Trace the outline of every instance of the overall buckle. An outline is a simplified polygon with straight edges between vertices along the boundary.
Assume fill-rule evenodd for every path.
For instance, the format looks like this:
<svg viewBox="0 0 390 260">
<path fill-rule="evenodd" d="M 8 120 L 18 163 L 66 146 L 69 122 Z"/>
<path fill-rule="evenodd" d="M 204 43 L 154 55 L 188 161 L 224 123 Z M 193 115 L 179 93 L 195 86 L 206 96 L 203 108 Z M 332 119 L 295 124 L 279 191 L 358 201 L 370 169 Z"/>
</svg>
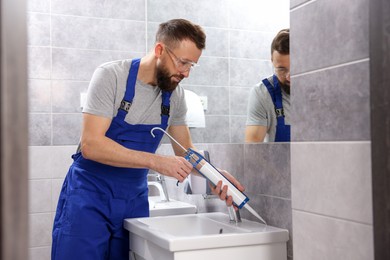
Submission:
<svg viewBox="0 0 390 260">
<path fill-rule="evenodd" d="M 278 108 L 280 109 L 275 109 L 276 115 L 278 117 L 284 116 L 282 117 L 286 116 L 284 114 L 284 109 L 282 108 Z"/>
<path fill-rule="evenodd" d="M 170 108 L 170 106 L 161 105 L 161 114 L 164 115 L 169 116 Z"/>
<path fill-rule="evenodd" d="M 120 109 L 124 110 L 124 111 L 128 112 L 132 104 L 132 102 L 127 102 L 129 101 L 122 100 L 121 102 Z"/>
</svg>

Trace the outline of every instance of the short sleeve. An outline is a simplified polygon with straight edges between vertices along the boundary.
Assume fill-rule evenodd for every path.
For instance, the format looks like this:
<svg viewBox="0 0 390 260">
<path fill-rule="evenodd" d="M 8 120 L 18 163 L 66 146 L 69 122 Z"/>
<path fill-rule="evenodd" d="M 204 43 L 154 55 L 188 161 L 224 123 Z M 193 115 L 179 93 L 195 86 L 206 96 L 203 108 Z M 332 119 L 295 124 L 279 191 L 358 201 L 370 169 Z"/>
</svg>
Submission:
<svg viewBox="0 0 390 260">
<path fill-rule="evenodd" d="M 172 95 L 178 95 L 175 99 L 176 101 L 174 105 L 175 105 L 174 113 L 170 115 L 170 124 L 173 125 L 187 125 L 186 117 L 187 111 L 187 105 L 185 99 L 185 93 L 183 88 L 179 85 L 175 90 Z"/>
<path fill-rule="evenodd" d="M 261 91 L 260 85 L 255 85 L 250 91 L 249 99 L 248 101 L 247 118 L 246 125 L 256 125 L 267 126 L 268 124 L 267 116 L 267 112 L 264 105 L 266 102 L 264 93 L 262 92 Z"/>
<path fill-rule="evenodd" d="M 116 80 L 113 73 L 106 68 L 98 67 L 95 71 L 89 84 L 87 98 L 86 103 L 83 109 L 83 113 L 88 113 L 109 118 L 113 118 L 116 113 L 115 107 L 116 85 Z"/>
</svg>

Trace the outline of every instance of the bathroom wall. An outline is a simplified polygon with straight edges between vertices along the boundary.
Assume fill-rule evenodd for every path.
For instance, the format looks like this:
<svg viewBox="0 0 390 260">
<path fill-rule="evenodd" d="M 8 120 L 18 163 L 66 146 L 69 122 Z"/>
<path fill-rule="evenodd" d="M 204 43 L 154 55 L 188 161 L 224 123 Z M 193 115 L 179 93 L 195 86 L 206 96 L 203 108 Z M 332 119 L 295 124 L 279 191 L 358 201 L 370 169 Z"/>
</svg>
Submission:
<svg viewBox="0 0 390 260">
<path fill-rule="evenodd" d="M 292 110 L 291 180 L 294 251 L 295 260 L 315 260 L 322 259 L 343 260 L 347 259 L 362 260 L 374 259 L 373 248 L 373 228 L 371 172 L 369 44 L 369 0 L 345 1 L 330 0 L 302 1 L 291 1 L 291 58 Z"/>
<path fill-rule="evenodd" d="M 75 150 L 80 137 L 81 123 L 80 93 L 87 90 L 90 78 L 96 66 L 107 61 L 143 56 L 151 48 L 155 31 L 160 22 L 173 18 L 186 18 L 203 26 L 207 35 L 207 47 L 199 61 L 200 65 L 182 85 L 186 88 L 208 97 L 208 106 L 205 129 L 190 129 L 195 143 L 239 143 L 243 141 L 246 109 L 246 102 L 250 87 L 272 72 L 269 50 L 271 40 L 278 30 L 289 26 L 289 0 L 265 1 L 247 0 L 243 1 L 223 0 L 210 1 L 170 0 L 163 1 L 151 0 L 106 1 L 46 0 L 29 0 L 27 13 L 29 66 L 28 70 L 29 86 L 29 127 L 30 159 L 29 183 L 30 259 L 50 259 L 51 229 L 58 196 L 63 179 L 71 162 L 70 156 Z M 242 157 L 249 147 L 237 144 Z M 206 201 L 204 211 L 213 210 L 219 207 L 219 203 L 214 201 L 214 207 L 208 208 Z M 284 193 L 287 198 L 278 204 L 288 207 L 289 197 Z M 269 201 L 279 196 L 270 195 L 261 199 Z M 261 196 L 257 193 L 253 192 L 254 196 Z M 243 160 L 239 165 L 246 165 Z"/>
</svg>

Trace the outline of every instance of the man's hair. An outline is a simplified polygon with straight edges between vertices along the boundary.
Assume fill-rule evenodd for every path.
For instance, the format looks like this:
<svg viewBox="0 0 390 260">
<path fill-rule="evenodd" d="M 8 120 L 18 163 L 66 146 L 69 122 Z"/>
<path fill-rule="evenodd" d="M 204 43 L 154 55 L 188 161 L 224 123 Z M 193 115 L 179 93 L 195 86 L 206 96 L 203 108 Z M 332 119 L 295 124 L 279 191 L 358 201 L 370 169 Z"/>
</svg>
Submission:
<svg viewBox="0 0 390 260">
<path fill-rule="evenodd" d="M 283 29 L 279 31 L 273 40 L 271 46 L 271 56 L 275 50 L 276 51 L 281 54 L 284 55 L 289 55 L 289 29 Z"/>
<path fill-rule="evenodd" d="M 188 20 L 182 19 L 173 19 L 166 22 L 160 24 L 158 30 L 156 34 L 156 42 L 161 42 L 167 45 L 172 48 L 175 48 L 181 41 L 185 40 L 189 40 L 195 43 L 196 47 L 201 50 L 205 49 L 205 44 L 206 36 L 202 28 L 198 25 L 194 24 Z"/>
</svg>

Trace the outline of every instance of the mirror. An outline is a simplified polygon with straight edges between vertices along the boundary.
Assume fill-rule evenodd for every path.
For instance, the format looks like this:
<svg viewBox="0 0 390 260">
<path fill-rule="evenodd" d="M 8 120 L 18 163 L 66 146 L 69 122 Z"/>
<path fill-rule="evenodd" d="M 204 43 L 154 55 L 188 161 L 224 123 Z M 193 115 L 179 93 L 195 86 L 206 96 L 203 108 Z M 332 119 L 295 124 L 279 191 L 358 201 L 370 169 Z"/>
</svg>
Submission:
<svg viewBox="0 0 390 260">
<path fill-rule="evenodd" d="M 270 142 L 290 142 L 291 138 L 290 107 L 290 29 L 286 28 L 279 31 L 272 40 L 271 47 L 271 58 L 274 75 L 264 77 L 260 83 L 251 88 L 248 101 L 247 116 L 245 134 L 245 143 Z"/>
<path fill-rule="evenodd" d="M 106 1 L 103 6 L 93 1 L 35 0 L 28 3 L 29 98 L 30 126 L 30 145 L 74 145 L 78 143 L 81 123 L 80 95 L 86 91 L 93 72 L 98 65 L 108 61 L 143 56 L 153 44 L 155 31 L 160 22 L 179 17 L 188 19 L 199 24 L 205 29 L 207 36 L 207 45 L 199 63 L 200 64 L 182 84 L 184 88 L 190 90 L 207 99 L 206 128 L 191 128 L 194 143 L 243 143 L 244 137 L 247 105 L 250 88 L 259 82 L 263 78 L 272 74 L 272 65 L 270 59 L 270 43 L 278 30 L 289 27 L 289 0 L 263 1 L 250 0 L 238 1 L 152 1 L 130 0 L 126 1 Z"/>
</svg>

